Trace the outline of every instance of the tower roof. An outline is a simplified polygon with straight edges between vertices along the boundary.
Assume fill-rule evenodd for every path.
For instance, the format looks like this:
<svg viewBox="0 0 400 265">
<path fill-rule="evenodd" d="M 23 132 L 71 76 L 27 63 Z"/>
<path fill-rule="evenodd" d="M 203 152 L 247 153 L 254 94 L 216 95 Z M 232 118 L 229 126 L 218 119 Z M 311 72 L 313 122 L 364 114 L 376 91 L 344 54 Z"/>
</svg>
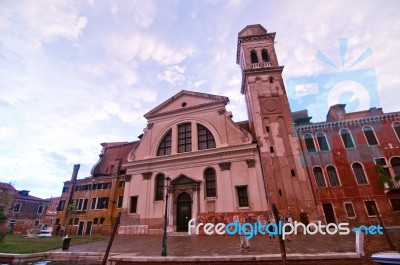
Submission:
<svg viewBox="0 0 400 265">
<path fill-rule="evenodd" d="M 274 39 L 276 34 L 275 32 L 269 33 L 267 31 L 262 25 L 258 24 L 253 24 L 255 25 L 249 25 L 247 26 L 242 30 L 238 33 L 237 52 L 237 58 L 236 62 L 238 65 L 239 61 L 240 51 L 240 46 L 243 41 L 254 40 L 265 38 L 270 38 Z"/>
</svg>

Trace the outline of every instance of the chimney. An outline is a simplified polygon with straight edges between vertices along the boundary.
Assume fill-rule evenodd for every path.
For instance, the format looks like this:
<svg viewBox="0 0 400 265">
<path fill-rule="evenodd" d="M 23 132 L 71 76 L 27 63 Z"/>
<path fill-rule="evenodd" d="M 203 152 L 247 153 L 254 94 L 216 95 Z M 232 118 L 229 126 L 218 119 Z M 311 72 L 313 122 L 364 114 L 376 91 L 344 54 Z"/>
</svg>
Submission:
<svg viewBox="0 0 400 265">
<path fill-rule="evenodd" d="M 73 169 L 72 178 L 71 176 L 71 181 L 75 181 L 77 180 L 78 172 L 80 168 L 80 164 L 75 164 Z"/>
</svg>

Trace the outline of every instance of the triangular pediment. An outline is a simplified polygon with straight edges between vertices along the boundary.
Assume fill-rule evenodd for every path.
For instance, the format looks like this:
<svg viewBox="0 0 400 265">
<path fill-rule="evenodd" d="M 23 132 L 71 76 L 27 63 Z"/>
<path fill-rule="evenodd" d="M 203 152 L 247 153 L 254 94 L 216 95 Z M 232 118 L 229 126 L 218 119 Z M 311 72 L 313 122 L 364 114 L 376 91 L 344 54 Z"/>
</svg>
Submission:
<svg viewBox="0 0 400 265">
<path fill-rule="evenodd" d="M 177 185 L 195 184 L 196 184 L 202 181 L 195 180 L 183 174 L 182 174 L 178 176 L 178 177 L 171 181 L 171 184 L 172 186 Z"/>
<path fill-rule="evenodd" d="M 152 117 L 166 115 L 171 114 L 177 112 L 182 112 L 191 109 L 202 107 L 210 106 L 216 104 L 222 104 L 226 105 L 229 101 L 227 97 L 209 94 L 197 92 L 183 90 L 177 94 L 159 105 L 149 112 L 143 116 L 148 119 Z"/>
</svg>

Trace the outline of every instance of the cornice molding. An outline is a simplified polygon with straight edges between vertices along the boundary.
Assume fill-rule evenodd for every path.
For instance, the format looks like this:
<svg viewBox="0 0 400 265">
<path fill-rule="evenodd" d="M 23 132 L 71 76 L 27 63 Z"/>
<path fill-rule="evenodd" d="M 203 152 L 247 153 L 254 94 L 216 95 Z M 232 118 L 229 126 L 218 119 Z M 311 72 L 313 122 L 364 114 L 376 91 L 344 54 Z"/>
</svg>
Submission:
<svg viewBox="0 0 400 265">
<path fill-rule="evenodd" d="M 172 155 L 163 156 L 159 156 L 154 158 L 146 159 L 139 161 L 133 161 L 129 163 L 123 165 L 124 168 L 130 169 L 142 167 L 148 167 L 158 165 L 166 164 L 175 163 L 194 160 L 198 160 L 203 158 L 216 157 L 220 157 L 226 155 L 236 154 L 249 152 L 253 152 L 256 148 L 256 144 L 247 144 L 242 146 L 227 147 L 216 149 L 209 149 L 205 151 L 196 151 L 188 153 L 183 153 Z"/>
<path fill-rule="evenodd" d="M 375 116 L 371 116 L 362 118 L 354 119 L 344 120 L 329 122 L 324 122 L 312 124 L 308 124 L 295 126 L 296 130 L 299 131 L 317 130 L 335 128 L 333 127 L 352 126 L 359 126 L 367 124 L 369 124 L 372 122 L 391 120 L 396 120 L 400 117 L 400 113 L 391 113 L 382 115 Z"/>
</svg>

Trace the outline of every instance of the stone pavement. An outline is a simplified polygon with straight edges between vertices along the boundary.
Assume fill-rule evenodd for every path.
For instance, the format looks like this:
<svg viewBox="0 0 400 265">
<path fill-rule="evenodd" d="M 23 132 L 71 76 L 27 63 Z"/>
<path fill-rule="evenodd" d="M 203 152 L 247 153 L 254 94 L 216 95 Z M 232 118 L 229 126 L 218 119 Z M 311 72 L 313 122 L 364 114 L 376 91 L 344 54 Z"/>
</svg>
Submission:
<svg viewBox="0 0 400 265">
<path fill-rule="evenodd" d="M 244 255 L 249 256 L 253 255 L 276 254 L 280 254 L 280 248 L 278 240 L 270 242 L 268 236 L 255 236 L 250 241 L 251 247 L 251 251 L 240 251 L 240 240 L 238 235 L 234 236 L 227 235 L 223 236 L 168 236 L 167 243 L 167 256 L 211 256 Z M 290 242 L 285 241 L 286 249 L 287 253 L 304 253 L 304 254 L 340 252 L 355 252 L 355 238 L 354 234 L 344 236 L 342 235 L 295 235 Z M 132 256 L 141 257 L 139 256 L 158 257 L 161 255 L 162 235 L 140 235 L 122 236 L 120 235 L 115 238 L 111 251 L 112 255 L 118 254 L 128 253 Z M 72 246 L 66 252 L 105 252 L 108 242 L 106 239 L 105 241 L 95 242 L 82 245 Z"/>
</svg>

